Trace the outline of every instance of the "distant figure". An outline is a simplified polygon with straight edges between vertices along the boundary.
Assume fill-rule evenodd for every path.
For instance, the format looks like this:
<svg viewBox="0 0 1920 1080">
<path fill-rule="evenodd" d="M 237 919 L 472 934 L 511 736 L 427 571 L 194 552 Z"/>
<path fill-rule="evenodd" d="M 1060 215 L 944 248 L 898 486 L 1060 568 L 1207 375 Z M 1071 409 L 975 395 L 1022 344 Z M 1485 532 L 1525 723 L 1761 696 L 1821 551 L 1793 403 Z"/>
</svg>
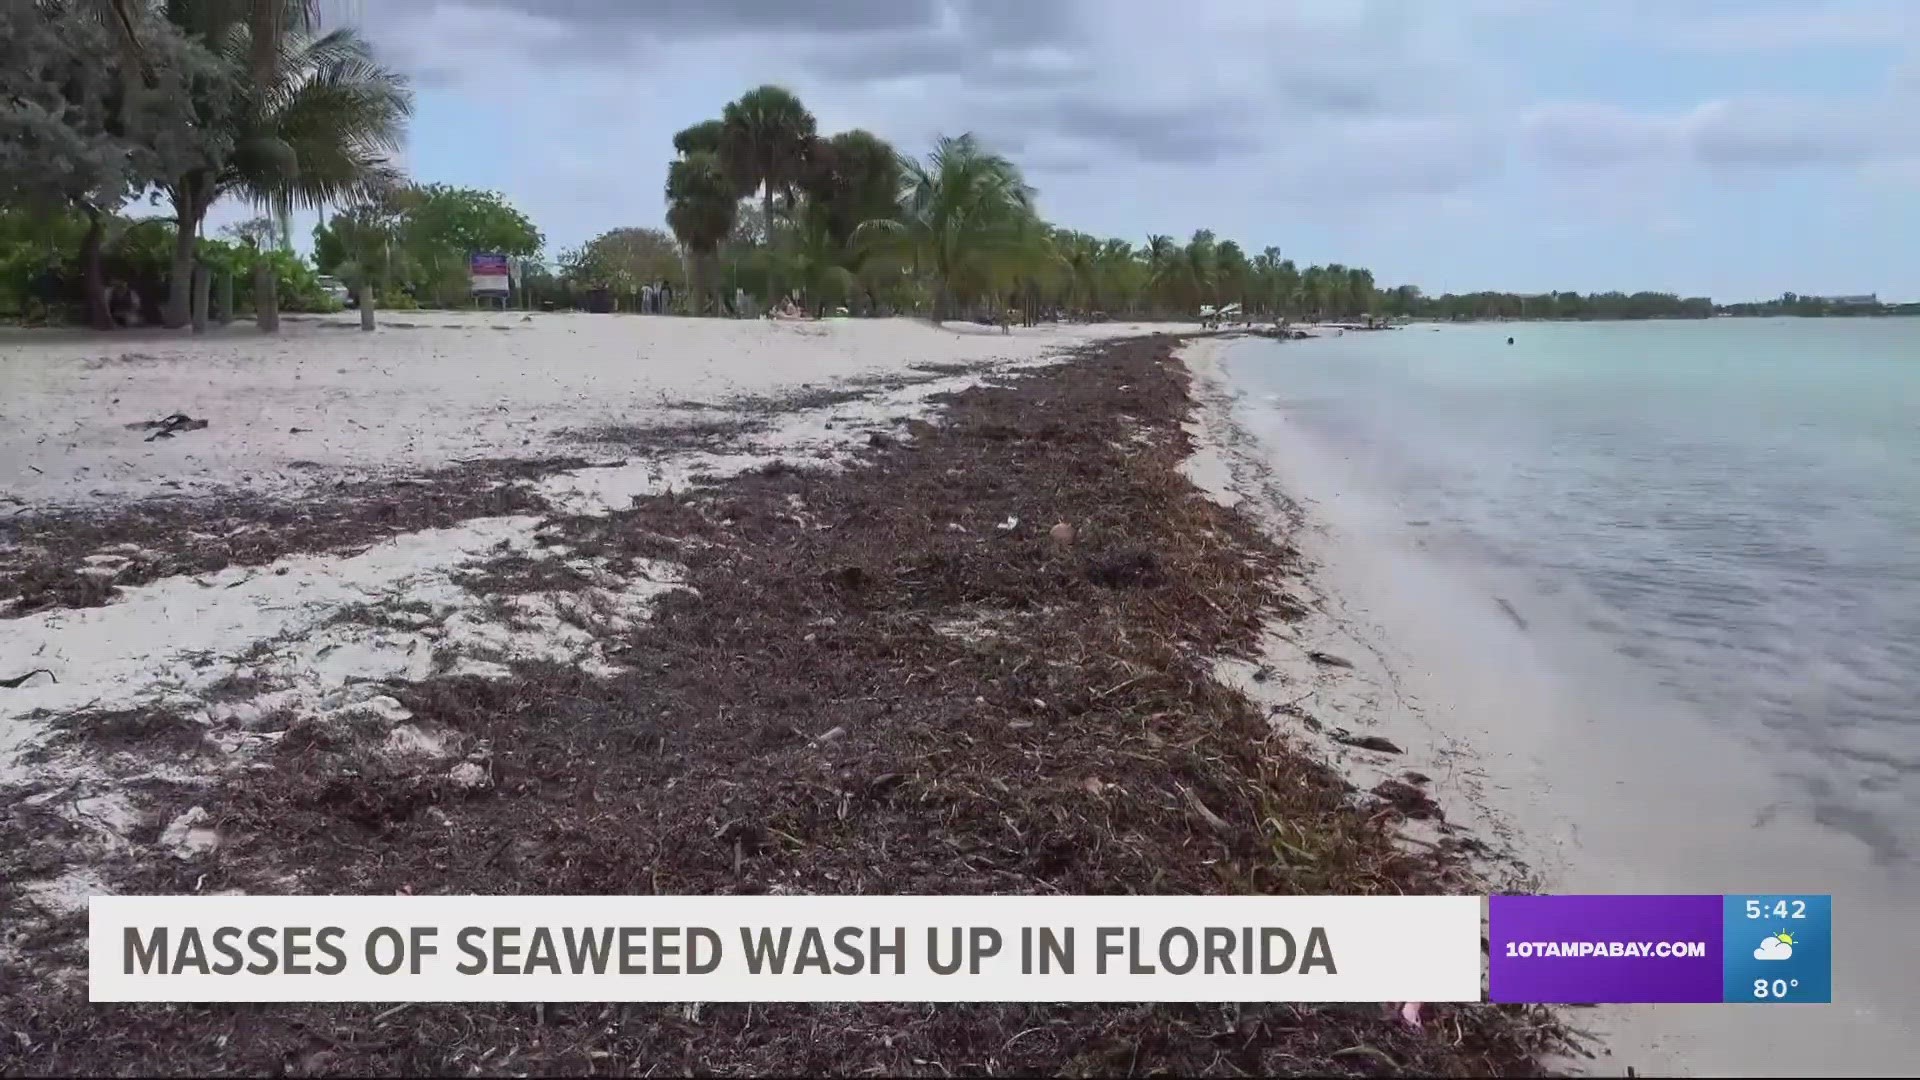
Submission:
<svg viewBox="0 0 1920 1080">
<path fill-rule="evenodd" d="M 737 286 L 734 295 L 734 305 L 736 316 L 744 316 L 746 313 L 746 295 L 743 288 Z"/>
<path fill-rule="evenodd" d="M 1507 339 L 1507 344 L 1511 346 L 1515 343 L 1514 337 L 1510 336 Z"/>
</svg>

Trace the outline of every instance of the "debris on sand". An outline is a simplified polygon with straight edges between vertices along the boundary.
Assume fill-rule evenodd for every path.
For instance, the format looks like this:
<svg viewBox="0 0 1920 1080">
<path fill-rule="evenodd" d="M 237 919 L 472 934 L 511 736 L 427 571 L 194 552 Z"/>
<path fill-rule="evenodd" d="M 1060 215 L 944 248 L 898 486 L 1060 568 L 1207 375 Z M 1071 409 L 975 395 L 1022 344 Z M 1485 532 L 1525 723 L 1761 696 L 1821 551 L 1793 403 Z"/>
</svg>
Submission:
<svg viewBox="0 0 1920 1080">
<path fill-rule="evenodd" d="M 1405 752 L 1399 746 L 1387 738 L 1376 735 L 1355 735 L 1344 729 L 1337 729 L 1330 734 L 1333 740 L 1344 745 L 1366 750 L 1396 754 Z"/>
<path fill-rule="evenodd" d="M 1157 579 L 1161 562 L 1153 551 L 1136 549 L 1116 552 L 1095 557 L 1089 560 L 1086 573 L 1089 580 L 1096 584 L 1109 589 L 1118 589 L 1150 585 Z"/>
<path fill-rule="evenodd" d="M 175 413 L 159 420 L 138 422 L 127 425 L 130 430 L 149 430 L 153 432 L 145 441 L 151 442 L 157 439 L 170 438 L 181 432 L 201 430 L 209 427 L 209 421 L 205 419 L 195 419 L 183 413 Z"/>
<path fill-rule="evenodd" d="M 45 668 L 37 668 L 23 674 L 5 679 L 0 679 L 0 688 L 17 689 L 21 687 L 37 675 L 45 674 L 50 681 L 57 684 L 58 680 L 50 670 Z"/>
<path fill-rule="evenodd" d="M 432 649 L 364 687 L 392 696 L 400 708 L 323 725 L 304 717 L 249 765 L 175 801 L 203 807 L 220 827 L 218 855 L 108 881 L 119 892 L 249 891 L 312 892 L 541 895 L 936 894 L 1419 894 L 1458 888 L 1441 854 L 1404 850 L 1380 806 L 1355 804 L 1345 779 L 1272 732 L 1261 710 L 1213 678 L 1215 657 L 1255 655 L 1280 582 L 1297 564 L 1247 516 L 1207 501 L 1180 472 L 1191 400 L 1170 337 L 1121 342 L 1029 376 L 952 395 L 937 423 L 916 423 L 897 447 L 870 450 L 858 470 L 761 469 L 592 515 L 556 513 L 537 533 L 552 559 L 516 549 L 456 584 L 488 599 L 513 577 L 518 595 L 549 595 L 574 562 L 631 579 L 652 560 L 671 560 L 675 585 L 648 593 L 649 619 L 497 604 L 530 625 L 556 619 L 609 661 L 592 667 L 565 655 L 505 655 L 487 677 L 440 664 Z M 89 1004 L 83 981 L 61 988 L 1 960 L 0 1034 L 43 1051 L 33 1064 L 45 1072 L 638 1073 L 661 1064 L 725 1074 L 1536 1075 L 1557 1034 L 1549 1018 L 1508 1006 L 1434 1004 L 1421 1031 L 1377 1009 L 1311 1005 L 801 1004 L 679 1006 L 418 1004 L 398 1019 L 383 1006 L 258 1005 L 168 1010 Z M 451 621 L 434 610 L 420 627 L 388 610 L 358 636 L 295 636 L 259 659 L 335 644 L 346 651 Z M 1083 563 L 994 523 L 1072 521 L 1099 546 Z M 1156 438 L 1134 447 L 1127 434 L 1144 424 Z"/>
<path fill-rule="evenodd" d="M 176 858 L 191 859 L 211 851 L 218 846 L 219 836 L 215 829 L 210 826 L 211 816 L 204 807 L 196 805 L 171 821 L 160 835 L 160 846 Z"/>
<path fill-rule="evenodd" d="M 1387 778 L 1372 789 L 1372 794 L 1411 819 L 1442 819 L 1444 815 L 1440 807 L 1421 789 L 1403 780 Z"/>
</svg>

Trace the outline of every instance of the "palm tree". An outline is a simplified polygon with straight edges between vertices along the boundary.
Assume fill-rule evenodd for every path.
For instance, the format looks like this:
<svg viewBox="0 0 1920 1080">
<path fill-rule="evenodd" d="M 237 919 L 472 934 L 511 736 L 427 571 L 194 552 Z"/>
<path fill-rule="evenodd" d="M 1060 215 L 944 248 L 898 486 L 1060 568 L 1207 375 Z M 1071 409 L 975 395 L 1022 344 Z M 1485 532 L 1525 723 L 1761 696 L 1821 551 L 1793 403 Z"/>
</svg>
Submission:
<svg viewBox="0 0 1920 1080">
<path fill-rule="evenodd" d="M 1376 290 L 1371 270 L 1356 267 L 1346 270 L 1345 281 L 1341 283 L 1344 289 L 1351 314 L 1358 316 L 1372 314 L 1375 306 Z"/>
<path fill-rule="evenodd" d="M 757 186 L 762 192 L 764 223 L 770 239 L 773 233 L 773 200 L 776 192 L 789 192 L 802 177 L 809 143 L 816 137 L 816 120 L 793 93 L 779 86 L 762 85 L 725 106 L 721 121 L 721 154 L 729 172 L 747 191 Z M 683 133 L 704 139 L 702 126 Z"/>
<path fill-rule="evenodd" d="M 198 230 L 210 206 L 228 193 L 283 211 L 293 207 L 316 207 L 375 192 L 398 179 L 388 157 L 398 150 L 412 105 L 405 78 L 379 65 L 365 40 L 350 27 L 314 35 L 314 0 L 171 0 L 165 9 L 169 20 L 232 65 L 245 87 L 238 107 L 206 118 L 230 137 L 230 149 L 162 185 L 173 202 L 178 229 L 167 317 L 168 325 L 185 325 L 190 315 L 190 281 Z"/>
<path fill-rule="evenodd" d="M 689 254 L 695 313 L 705 313 L 707 298 L 707 269 L 720 245 L 732 232 L 738 203 L 735 185 L 717 154 L 707 150 L 695 150 L 670 163 L 665 189 L 667 223 Z"/>
<path fill-rule="evenodd" d="M 828 212 L 827 223 L 836 241 L 845 244 L 861 222 L 893 213 L 902 183 L 900 156 L 887 141 L 862 129 L 853 129 L 813 143 L 809 157 L 814 168 L 810 184 L 804 185 L 809 202 L 823 204 Z"/>
<path fill-rule="evenodd" d="M 1282 259 L 1277 265 L 1274 273 L 1276 300 L 1282 314 L 1286 316 L 1298 315 L 1301 298 L 1301 274 L 1291 259 Z"/>
<path fill-rule="evenodd" d="M 1177 260 L 1177 279 L 1186 295 L 1185 307 L 1190 311 L 1214 299 L 1217 277 L 1217 248 L 1214 232 L 1203 229 L 1195 232 Z"/>
<path fill-rule="evenodd" d="M 1301 275 L 1300 291 L 1303 314 L 1311 315 L 1314 321 L 1320 321 L 1324 317 L 1329 298 L 1328 279 L 1328 269 L 1316 264 L 1308 267 Z"/>
<path fill-rule="evenodd" d="M 1237 242 L 1229 240 L 1221 243 L 1216 250 L 1215 257 L 1218 285 L 1218 296 L 1223 305 L 1228 302 L 1239 302 L 1245 307 L 1248 299 L 1246 289 L 1250 271 L 1247 258 Z"/>
<path fill-rule="evenodd" d="M 972 134 L 940 138 L 925 162 L 904 158 L 900 164 L 905 178 L 898 217 L 866 221 L 855 234 L 895 254 L 901 262 L 932 278 L 935 323 L 949 317 L 956 299 L 976 299 L 1000 281 L 1006 268 L 1029 256 L 1037 247 L 1040 229 L 1033 208 L 1033 193 L 1012 161 L 985 149 Z"/>
<path fill-rule="evenodd" d="M 1175 287 L 1180 250 L 1170 235 L 1162 234 L 1148 234 L 1144 253 L 1148 266 L 1147 288 L 1164 293 Z"/>
</svg>

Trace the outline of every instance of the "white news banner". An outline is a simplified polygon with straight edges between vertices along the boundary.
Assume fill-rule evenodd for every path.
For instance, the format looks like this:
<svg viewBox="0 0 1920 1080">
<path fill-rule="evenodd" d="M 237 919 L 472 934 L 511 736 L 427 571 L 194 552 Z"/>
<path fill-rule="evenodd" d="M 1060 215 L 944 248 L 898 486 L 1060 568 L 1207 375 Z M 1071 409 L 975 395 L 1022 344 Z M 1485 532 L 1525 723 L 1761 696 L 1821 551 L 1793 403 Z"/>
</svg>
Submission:
<svg viewBox="0 0 1920 1080">
<path fill-rule="evenodd" d="M 1481 900 L 1477 897 L 1142 897 L 740 896 L 708 897 L 112 896 L 90 900 L 90 998 L 97 1002 L 333 1002 L 476 1001 L 939 1002 L 1476 1001 L 1481 999 Z"/>
</svg>

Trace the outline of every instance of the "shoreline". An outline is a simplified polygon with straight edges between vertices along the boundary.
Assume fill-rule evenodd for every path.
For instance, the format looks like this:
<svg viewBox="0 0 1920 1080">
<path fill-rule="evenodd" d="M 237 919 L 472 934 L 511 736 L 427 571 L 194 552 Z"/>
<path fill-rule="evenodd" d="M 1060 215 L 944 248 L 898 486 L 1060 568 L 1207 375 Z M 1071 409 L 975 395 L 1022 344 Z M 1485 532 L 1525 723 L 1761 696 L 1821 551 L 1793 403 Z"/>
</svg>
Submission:
<svg viewBox="0 0 1920 1080">
<path fill-rule="evenodd" d="M 1897 952 L 1875 945 L 1901 928 L 1900 905 L 1858 849 L 1779 801 L 1770 762 L 1753 748 L 1643 682 L 1625 658 L 1584 638 L 1549 601 L 1507 577 L 1437 564 L 1424 554 L 1402 515 L 1380 500 L 1354 466 L 1268 410 L 1253 433 L 1242 427 L 1220 344 L 1192 355 L 1213 451 L 1236 498 L 1259 500 L 1271 523 L 1301 547 L 1312 586 L 1301 599 L 1315 610 L 1305 625 L 1356 650 L 1368 662 L 1347 675 L 1346 697 L 1313 703 L 1350 717 L 1354 703 L 1407 754 L 1452 763 L 1433 793 L 1450 820 L 1472 821 L 1516 887 L 1559 893 L 1713 893 L 1742 891 L 1832 893 L 1852 926 L 1836 936 L 1834 1005 L 1795 1011 L 1790 1025 L 1762 1009 L 1728 1006 L 1610 1006 L 1564 1011 L 1568 1022 L 1589 1035 L 1596 1056 L 1563 1067 L 1599 1073 L 1754 1075 L 1896 1074 L 1911 1052 L 1914 1027 Z M 1764 853 L 1746 841 L 1764 837 Z"/>
<path fill-rule="evenodd" d="M 224 660 L 175 689 L 207 696 L 198 711 L 174 696 L 64 712 L 33 766 L 87 779 L 90 798 L 121 797 L 117 839 L 88 838 L 99 817 L 68 818 L 60 784 L 14 777 L 0 909 L 21 932 L 0 944 L 0 971 L 21 993 L 0 1003 L 25 1072 L 126 1070 L 126 1058 L 96 1048 L 141 1045 L 138 1070 L 570 1072 L 672 1060 L 741 1071 L 1148 1071 L 1338 1072 L 1531 1073 L 1556 1034 L 1533 1009 L 1431 1005 L 1424 1031 L 1375 1006 L 993 1006 L 413 1007 L 96 1008 L 71 977 L 85 894 L 102 891 L 267 893 L 978 892 L 1329 893 L 1468 890 L 1456 852 L 1403 848 L 1387 827 L 1425 807 L 1400 793 L 1359 791 L 1313 755 L 1270 737 L 1267 715 L 1217 676 L 1258 658 L 1261 634 L 1294 574 L 1292 551 L 1204 497 L 1185 477 L 1194 400 L 1170 335 L 1083 344 L 1074 354 L 945 386 L 918 418 L 833 428 L 851 445 L 829 459 L 782 457 L 707 476 L 460 526 L 463 547 L 422 532 L 380 541 L 344 563 L 309 554 L 214 571 L 210 590 L 178 577 L 133 584 L 100 606 L 53 608 L 10 621 L 51 635 L 150 608 L 298 594 L 347 564 L 364 570 L 365 601 L 324 615 L 287 616 L 263 650 Z M 633 470 L 670 460 L 635 444 Z M 432 547 L 424 570 L 407 545 Z"/>
</svg>

